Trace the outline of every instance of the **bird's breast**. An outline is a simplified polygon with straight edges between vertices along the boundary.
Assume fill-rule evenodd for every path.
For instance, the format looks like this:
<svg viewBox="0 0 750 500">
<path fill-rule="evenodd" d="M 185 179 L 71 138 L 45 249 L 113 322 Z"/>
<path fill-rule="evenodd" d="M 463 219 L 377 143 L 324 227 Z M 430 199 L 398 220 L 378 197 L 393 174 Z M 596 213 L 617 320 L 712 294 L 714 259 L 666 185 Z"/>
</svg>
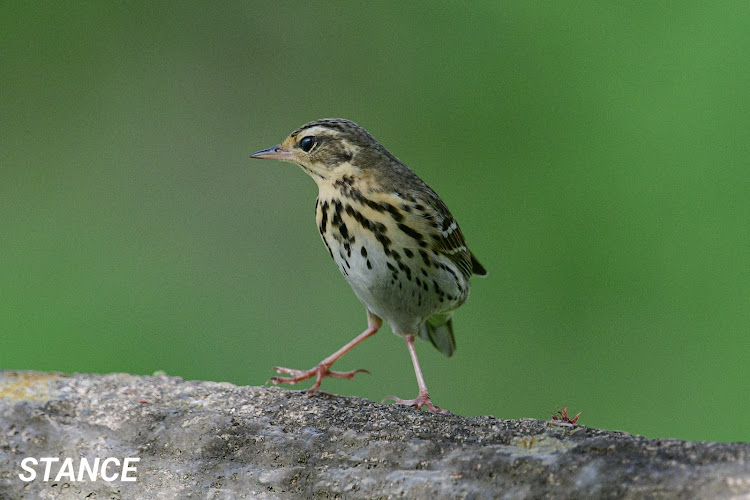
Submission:
<svg viewBox="0 0 750 500">
<path fill-rule="evenodd" d="M 326 196 L 321 192 L 316 204 L 316 220 L 320 234 L 331 256 L 359 299 L 374 313 L 386 320 L 398 331 L 413 332 L 424 319 L 438 312 L 450 311 L 461 305 L 468 296 L 469 284 L 460 272 L 451 268 L 451 264 L 400 227 L 398 218 L 387 210 L 380 210 L 372 203 L 344 196 Z"/>
</svg>

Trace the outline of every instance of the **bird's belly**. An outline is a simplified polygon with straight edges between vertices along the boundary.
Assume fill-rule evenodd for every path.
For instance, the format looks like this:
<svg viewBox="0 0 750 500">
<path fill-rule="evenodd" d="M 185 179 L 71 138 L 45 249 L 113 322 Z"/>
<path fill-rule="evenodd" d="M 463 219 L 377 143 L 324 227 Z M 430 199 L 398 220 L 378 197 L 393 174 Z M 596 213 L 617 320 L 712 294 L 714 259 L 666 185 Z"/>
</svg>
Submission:
<svg viewBox="0 0 750 500">
<path fill-rule="evenodd" d="M 455 310 L 464 302 L 468 295 L 468 281 L 462 284 L 456 282 L 454 275 L 445 270 L 424 267 L 420 257 L 411 252 L 411 258 L 403 251 L 389 249 L 387 254 L 382 245 L 374 238 L 361 236 L 358 241 L 341 241 L 329 235 L 323 236 L 335 262 L 358 298 L 369 310 L 390 324 L 396 334 L 416 333 L 424 320 L 433 314 Z"/>
</svg>

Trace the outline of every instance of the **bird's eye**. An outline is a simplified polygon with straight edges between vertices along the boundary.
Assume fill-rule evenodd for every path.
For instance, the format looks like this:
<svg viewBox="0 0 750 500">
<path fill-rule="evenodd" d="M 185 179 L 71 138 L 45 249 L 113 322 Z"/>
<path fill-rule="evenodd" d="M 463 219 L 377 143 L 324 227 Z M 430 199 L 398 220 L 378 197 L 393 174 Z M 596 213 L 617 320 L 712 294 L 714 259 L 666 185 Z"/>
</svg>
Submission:
<svg viewBox="0 0 750 500">
<path fill-rule="evenodd" d="M 314 137 L 310 136 L 305 136 L 307 137 L 302 138 L 299 143 L 299 147 L 305 152 L 310 152 L 312 149 L 315 143 L 315 141 Z"/>
</svg>

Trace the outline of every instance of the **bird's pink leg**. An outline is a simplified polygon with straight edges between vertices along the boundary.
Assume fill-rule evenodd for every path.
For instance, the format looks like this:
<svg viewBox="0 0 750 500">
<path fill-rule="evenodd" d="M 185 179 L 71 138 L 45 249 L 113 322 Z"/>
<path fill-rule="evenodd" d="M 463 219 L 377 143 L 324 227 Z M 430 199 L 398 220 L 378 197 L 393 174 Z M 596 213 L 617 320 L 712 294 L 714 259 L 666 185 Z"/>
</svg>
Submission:
<svg viewBox="0 0 750 500">
<path fill-rule="evenodd" d="M 293 384 L 309 379 L 315 376 L 316 380 L 312 387 L 308 391 L 309 396 L 319 389 L 323 378 L 328 377 L 353 379 L 356 374 L 362 372 L 369 373 L 367 370 L 361 369 L 345 372 L 336 372 L 329 369 L 332 364 L 358 344 L 378 331 L 382 324 L 382 320 L 378 317 L 368 311 L 368 328 L 359 335 L 332 354 L 323 360 L 316 366 L 309 370 L 300 370 L 281 367 L 272 368 L 278 373 L 292 375 L 291 377 L 272 377 L 269 381 L 275 385 L 284 383 Z"/>
<path fill-rule="evenodd" d="M 394 396 L 388 396 L 383 401 L 391 399 L 396 403 L 410 406 L 419 409 L 425 407 L 431 412 L 447 414 L 451 412 L 442 409 L 434 405 L 431 401 L 418 360 L 414 344 L 414 335 L 406 335 L 405 338 L 413 364 L 419 388 L 419 392 L 417 398 L 409 400 L 404 400 Z"/>
</svg>

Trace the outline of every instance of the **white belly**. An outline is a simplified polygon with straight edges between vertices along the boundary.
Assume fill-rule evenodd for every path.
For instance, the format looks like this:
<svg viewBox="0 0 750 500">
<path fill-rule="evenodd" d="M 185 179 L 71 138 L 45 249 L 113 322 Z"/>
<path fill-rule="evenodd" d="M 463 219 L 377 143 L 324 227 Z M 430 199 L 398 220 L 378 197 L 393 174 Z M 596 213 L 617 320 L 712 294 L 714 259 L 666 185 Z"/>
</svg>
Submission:
<svg viewBox="0 0 750 500">
<path fill-rule="evenodd" d="M 353 243 L 345 244 L 329 235 L 324 238 L 338 267 L 361 302 L 372 312 L 391 325 L 394 332 L 400 334 L 417 333 L 422 322 L 433 314 L 451 311 L 460 306 L 468 297 L 468 281 L 461 291 L 452 273 L 433 267 L 426 269 L 417 250 L 413 250 L 410 257 L 401 249 L 390 249 L 391 255 L 386 255 L 383 247 L 371 234 L 359 235 Z M 401 259 L 393 258 L 396 251 Z"/>
</svg>

